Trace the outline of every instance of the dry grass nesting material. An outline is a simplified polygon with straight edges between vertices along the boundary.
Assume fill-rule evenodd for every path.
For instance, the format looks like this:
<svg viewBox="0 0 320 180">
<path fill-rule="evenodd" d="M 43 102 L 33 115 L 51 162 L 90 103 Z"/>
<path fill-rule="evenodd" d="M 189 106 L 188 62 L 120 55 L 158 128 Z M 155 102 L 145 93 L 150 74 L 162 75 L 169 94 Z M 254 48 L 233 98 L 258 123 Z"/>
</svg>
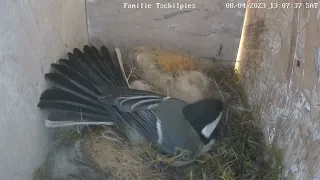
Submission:
<svg viewBox="0 0 320 180">
<path fill-rule="evenodd" d="M 139 180 L 158 179 L 166 179 L 165 173 L 163 173 L 152 167 L 153 159 L 152 161 L 151 155 L 146 154 L 146 151 L 142 148 L 138 146 L 130 146 L 126 140 L 125 142 L 120 134 L 115 135 L 117 131 L 113 128 L 107 128 L 99 132 L 93 133 L 84 142 L 84 149 L 87 153 L 92 161 L 101 169 L 112 179 L 111 177 L 118 180 L 131 180 L 135 179 Z"/>
<path fill-rule="evenodd" d="M 151 148 L 149 144 L 143 144 L 136 146 L 129 144 L 123 136 L 112 129 L 109 128 L 90 133 L 85 139 L 85 151 L 89 156 L 92 162 L 105 172 L 110 179 L 129 180 L 153 180 L 157 179 L 166 180 L 238 180 L 278 180 L 281 173 L 281 167 L 280 154 L 274 149 L 265 146 L 263 140 L 263 135 L 252 117 L 249 109 L 246 109 L 245 97 L 240 85 L 238 77 L 232 68 L 212 61 L 196 61 L 187 55 L 144 47 L 137 47 L 129 56 L 129 61 L 124 61 L 131 86 L 137 89 L 145 90 L 149 90 L 179 98 L 188 102 L 192 102 L 204 98 L 208 98 L 212 97 L 228 101 L 228 106 L 220 128 L 220 134 L 216 144 L 210 152 L 203 156 L 199 157 L 197 161 L 185 167 L 177 168 L 164 168 L 159 169 L 155 166 L 161 159 L 155 151 Z M 185 66 L 183 62 L 187 62 Z"/>
<path fill-rule="evenodd" d="M 160 170 L 154 167 L 159 158 L 149 145 L 142 145 L 138 147 L 133 147 L 126 143 L 119 144 L 104 138 L 98 138 L 93 140 L 96 144 L 89 145 L 88 147 L 92 147 L 92 155 L 97 163 L 101 165 L 108 171 L 112 171 L 115 176 L 119 176 L 119 179 L 167 179 L 165 180 L 174 179 L 216 180 L 255 179 L 278 179 L 281 172 L 281 166 L 280 159 L 277 152 L 265 146 L 263 140 L 263 135 L 252 117 L 250 110 L 246 109 L 245 100 L 238 78 L 232 67 L 225 66 L 214 62 L 207 61 L 203 61 L 195 63 L 191 56 L 143 47 L 140 47 L 134 51 L 135 55 L 131 56 L 131 61 L 126 64 L 131 70 L 129 74 L 137 78 L 131 79 L 134 88 L 145 90 L 152 90 L 164 94 L 170 94 L 171 97 L 177 97 L 186 101 L 191 102 L 207 97 L 213 97 L 229 102 L 228 108 L 222 124 L 220 136 L 214 148 L 207 154 L 201 157 L 195 162 L 188 166 L 174 169 L 168 168 Z M 170 79 L 172 84 L 163 83 L 159 74 Z M 190 62 L 185 65 L 181 62 Z M 174 62 L 176 56 L 178 62 Z M 138 69 L 144 67 L 146 69 Z"/>
</svg>

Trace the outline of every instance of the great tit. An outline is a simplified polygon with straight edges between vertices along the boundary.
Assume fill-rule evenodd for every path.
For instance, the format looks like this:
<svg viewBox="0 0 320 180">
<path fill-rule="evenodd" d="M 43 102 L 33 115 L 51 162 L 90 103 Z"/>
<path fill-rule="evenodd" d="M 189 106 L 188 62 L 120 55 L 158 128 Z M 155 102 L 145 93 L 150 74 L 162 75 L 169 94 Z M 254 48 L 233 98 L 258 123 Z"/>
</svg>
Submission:
<svg viewBox="0 0 320 180">
<path fill-rule="evenodd" d="M 224 103 L 220 100 L 214 99 L 206 99 L 190 104 L 178 99 L 161 95 L 153 92 L 131 89 L 125 74 L 120 51 L 117 47 L 112 54 L 105 46 L 101 47 L 99 52 L 94 46 L 85 45 L 82 51 L 76 48 L 71 52 L 67 53 L 68 59 L 61 59 L 57 62 L 51 64 L 52 71 L 45 75 L 45 79 L 52 84 L 52 88 L 46 89 L 41 95 L 38 107 L 49 112 L 44 124 L 48 127 L 59 127 L 84 124 L 89 125 L 116 125 L 120 131 L 130 139 L 138 139 L 155 145 L 158 150 L 169 156 L 176 157 L 171 166 L 182 166 L 194 161 L 198 156 L 208 151 L 214 143 L 217 133 L 216 129 L 220 121 L 224 107 Z"/>
</svg>

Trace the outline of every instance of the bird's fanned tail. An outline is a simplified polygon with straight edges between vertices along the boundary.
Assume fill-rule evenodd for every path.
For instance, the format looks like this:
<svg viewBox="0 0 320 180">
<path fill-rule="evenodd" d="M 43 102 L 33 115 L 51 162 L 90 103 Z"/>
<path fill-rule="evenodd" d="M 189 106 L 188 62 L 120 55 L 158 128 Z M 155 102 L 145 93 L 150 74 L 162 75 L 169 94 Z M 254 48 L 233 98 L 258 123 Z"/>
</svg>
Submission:
<svg viewBox="0 0 320 180">
<path fill-rule="evenodd" d="M 111 125 L 120 112 L 115 114 L 113 106 L 107 106 L 97 98 L 102 95 L 98 87 L 105 86 L 120 86 L 128 88 L 129 87 L 128 82 L 123 71 L 122 61 L 117 59 L 112 59 L 109 50 L 104 46 L 100 47 L 100 52 L 93 46 L 84 46 L 83 52 L 77 48 L 67 54 L 69 59 L 61 59 L 57 62 L 51 64 L 51 72 L 45 75 L 45 79 L 52 85 L 52 88 L 45 90 L 41 95 L 38 107 L 41 109 L 49 111 L 49 114 L 46 123 L 46 127 L 59 127 L 68 125 L 83 124 L 104 124 Z"/>
<path fill-rule="evenodd" d="M 164 97 L 155 93 L 130 89 L 127 79 L 125 75 L 120 52 L 117 48 L 111 57 L 109 50 L 104 46 L 101 47 L 99 52 L 94 46 L 84 46 L 83 51 L 76 49 L 68 53 L 68 59 L 60 59 L 58 62 L 51 64 L 51 72 L 45 75 L 45 79 L 52 85 L 52 88 L 45 90 L 41 95 L 38 107 L 49 112 L 48 118 L 44 124 L 48 127 L 60 127 L 76 125 L 111 125 L 115 123 L 119 126 L 125 126 L 131 128 L 136 128 L 143 136 L 152 141 L 157 141 L 156 118 L 154 112 L 149 110 L 156 106 Z"/>
</svg>

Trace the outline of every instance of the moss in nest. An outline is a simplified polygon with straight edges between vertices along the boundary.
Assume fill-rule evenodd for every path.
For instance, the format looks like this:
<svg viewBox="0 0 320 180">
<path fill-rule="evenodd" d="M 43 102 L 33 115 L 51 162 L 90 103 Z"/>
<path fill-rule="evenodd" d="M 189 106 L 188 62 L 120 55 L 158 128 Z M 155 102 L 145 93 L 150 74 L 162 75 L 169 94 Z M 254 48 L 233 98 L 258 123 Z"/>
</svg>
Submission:
<svg viewBox="0 0 320 180">
<path fill-rule="evenodd" d="M 247 109 L 246 100 L 239 79 L 239 75 L 232 67 L 210 61 L 196 61 L 191 56 L 159 50 L 145 48 L 143 53 L 148 54 L 154 54 L 157 58 L 157 62 L 153 59 L 149 61 L 146 57 L 143 63 L 158 63 L 153 67 L 159 67 L 159 74 L 172 74 L 175 86 L 186 87 L 185 84 L 196 84 L 185 81 L 182 81 L 179 75 L 184 74 L 192 74 L 192 72 L 201 72 L 210 82 L 204 87 L 198 88 L 203 96 L 195 96 L 198 98 L 204 97 L 208 98 L 212 97 L 220 99 L 229 104 L 225 115 L 220 137 L 212 151 L 204 156 L 199 157 L 198 161 L 186 167 L 174 169 L 169 171 L 185 179 L 215 179 L 219 180 L 248 179 L 278 179 L 281 173 L 281 157 L 274 153 L 273 148 L 265 146 L 263 135 L 255 121 L 252 117 L 250 109 Z M 186 96 L 181 96 L 182 93 L 173 93 L 180 89 L 172 85 L 173 88 L 167 88 L 171 97 L 180 97 L 187 102 L 189 102 L 187 98 L 193 95 L 188 91 Z M 151 78 L 153 72 L 144 71 L 144 76 L 141 76 L 142 80 L 155 86 L 160 84 L 156 78 Z M 268 160 L 264 160 L 266 156 L 273 157 Z M 184 61 L 190 62 L 180 66 Z M 189 88 L 179 88 L 185 90 Z"/>
<path fill-rule="evenodd" d="M 193 81 L 189 84 L 199 86 L 199 82 L 201 82 L 208 78 L 209 83 L 201 83 L 201 93 L 206 93 L 204 97 L 212 97 L 220 99 L 228 103 L 228 107 L 224 116 L 220 130 L 220 135 L 212 151 L 198 158 L 196 162 L 184 167 L 176 168 L 165 167 L 159 170 L 158 153 L 149 145 L 144 145 L 134 146 L 128 143 L 126 139 L 114 129 L 101 129 L 97 131 L 88 133 L 84 140 L 84 148 L 91 160 L 97 167 L 105 172 L 112 179 L 128 180 L 135 179 L 145 180 L 154 179 L 168 180 L 172 179 L 209 180 L 275 180 L 280 179 L 281 171 L 281 154 L 275 149 L 265 146 L 263 135 L 251 115 L 251 111 L 247 107 L 243 91 L 241 87 L 236 73 L 233 68 L 209 61 L 203 61 L 195 63 L 188 63 L 184 65 L 185 57 L 190 57 L 187 55 L 178 55 L 158 50 L 151 51 L 157 56 L 156 62 L 158 66 L 154 66 L 153 58 L 148 63 L 148 56 L 137 58 L 137 64 L 143 67 L 143 75 L 136 74 L 138 78 L 142 83 L 136 84 L 137 87 L 146 88 L 145 83 L 153 89 L 156 85 L 162 93 L 166 94 L 166 83 L 162 83 L 161 78 L 164 74 L 174 82 L 178 80 L 188 85 L 190 79 Z M 197 78 L 187 78 L 189 81 L 183 81 L 178 77 L 173 77 L 173 72 L 177 75 L 191 73 L 189 72 L 201 72 L 201 76 L 192 76 Z M 150 54 L 146 49 L 140 49 L 141 53 Z M 154 67 L 162 67 L 159 71 Z M 172 85 L 172 88 L 180 89 Z M 138 69 L 137 66 L 132 69 Z"/>
<path fill-rule="evenodd" d="M 181 71 L 190 71 L 195 70 L 198 68 L 198 64 L 195 58 L 194 59 L 191 55 L 187 55 L 183 53 L 179 52 L 169 52 L 164 50 L 154 49 L 152 52 L 156 57 L 158 63 L 162 71 L 167 72 L 175 73 Z"/>
<path fill-rule="evenodd" d="M 275 148 L 265 146 L 263 135 L 256 122 L 253 118 L 251 112 L 247 107 L 245 98 L 236 73 L 233 69 L 216 63 L 210 63 L 203 67 L 203 72 L 214 80 L 218 88 L 218 92 L 216 96 L 220 95 L 221 99 L 228 99 L 228 109 L 221 129 L 220 138 L 212 152 L 205 157 L 205 163 L 196 165 L 192 168 L 197 168 L 197 172 L 202 172 L 197 174 L 198 178 L 230 180 L 237 179 L 280 179 L 281 171 L 281 156 Z M 269 156 L 268 160 L 264 159 Z"/>
<path fill-rule="evenodd" d="M 273 180 L 280 179 L 281 171 L 281 156 L 275 149 L 265 146 L 263 140 L 263 135 L 252 117 L 249 109 L 246 109 L 246 104 L 238 78 L 236 74 L 232 68 L 210 62 L 204 62 L 197 70 L 202 72 L 211 79 L 211 84 L 215 84 L 215 88 L 208 88 L 214 91 L 210 92 L 212 97 L 217 97 L 228 102 L 228 106 L 220 132 L 220 136 L 214 148 L 208 153 L 198 158 L 197 161 L 185 167 L 175 168 L 166 167 L 162 172 L 153 167 L 158 163 L 158 154 L 149 146 L 143 146 L 133 147 L 121 140 L 121 144 L 99 137 L 94 138 L 95 144 L 88 145 L 94 153 L 92 157 L 95 157 L 95 161 L 108 172 L 111 172 L 120 179 L 187 179 L 224 180 L 271 179 Z"/>
</svg>

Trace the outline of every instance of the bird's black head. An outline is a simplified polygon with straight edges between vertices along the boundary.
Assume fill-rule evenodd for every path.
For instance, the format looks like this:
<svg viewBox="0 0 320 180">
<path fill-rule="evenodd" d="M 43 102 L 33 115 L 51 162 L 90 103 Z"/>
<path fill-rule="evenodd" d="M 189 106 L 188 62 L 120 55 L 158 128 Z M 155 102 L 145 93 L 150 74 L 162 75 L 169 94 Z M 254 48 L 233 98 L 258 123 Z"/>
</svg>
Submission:
<svg viewBox="0 0 320 180">
<path fill-rule="evenodd" d="M 217 127 L 220 121 L 222 114 L 224 104 L 221 100 L 211 99 L 205 99 L 188 105 L 183 108 L 183 114 L 197 132 L 199 135 L 204 144 L 206 144 L 210 142 L 210 140 L 215 139 L 218 134 Z"/>
</svg>

